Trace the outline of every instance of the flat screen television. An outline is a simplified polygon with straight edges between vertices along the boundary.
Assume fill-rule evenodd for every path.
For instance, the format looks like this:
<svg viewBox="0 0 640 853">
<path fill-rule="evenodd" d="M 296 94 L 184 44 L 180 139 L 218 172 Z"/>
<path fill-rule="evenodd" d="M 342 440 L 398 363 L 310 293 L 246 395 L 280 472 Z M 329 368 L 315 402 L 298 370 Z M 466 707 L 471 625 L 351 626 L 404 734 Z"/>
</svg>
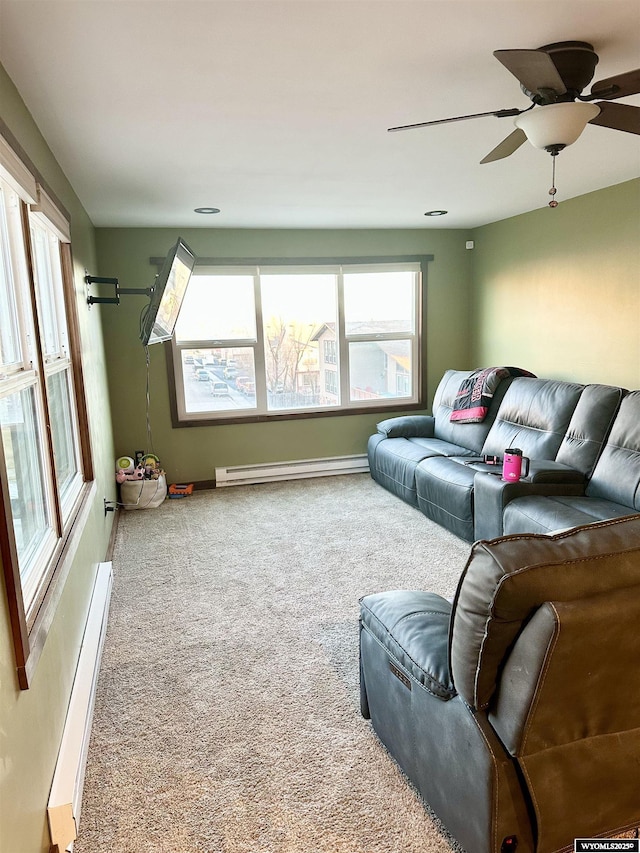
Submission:
<svg viewBox="0 0 640 853">
<path fill-rule="evenodd" d="M 145 346 L 166 341 L 172 338 L 182 304 L 195 262 L 195 255 L 180 237 L 174 247 L 170 250 L 154 283 L 148 308 L 141 318 L 140 339 Z"/>
</svg>

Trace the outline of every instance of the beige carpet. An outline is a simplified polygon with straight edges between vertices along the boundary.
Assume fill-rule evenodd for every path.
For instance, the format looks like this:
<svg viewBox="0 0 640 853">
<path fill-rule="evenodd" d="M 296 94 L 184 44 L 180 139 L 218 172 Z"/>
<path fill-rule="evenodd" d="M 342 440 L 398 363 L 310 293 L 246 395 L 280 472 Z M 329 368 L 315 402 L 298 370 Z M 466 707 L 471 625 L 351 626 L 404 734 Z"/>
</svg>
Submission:
<svg viewBox="0 0 640 853">
<path fill-rule="evenodd" d="M 199 492 L 149 511 L 125 512 L 120 519 L 113 562 L 115 581 L 97 698 L 76 853 L 157 853 L 443 853 L 453 848 L 445 832 L 429 814 L 360 715 L 358 701 L 358 598 L 372 591 L 396 588 L 424 588 L 451 596 L 470 547 L 374 483 L 364 474 Z"/>
</svg>

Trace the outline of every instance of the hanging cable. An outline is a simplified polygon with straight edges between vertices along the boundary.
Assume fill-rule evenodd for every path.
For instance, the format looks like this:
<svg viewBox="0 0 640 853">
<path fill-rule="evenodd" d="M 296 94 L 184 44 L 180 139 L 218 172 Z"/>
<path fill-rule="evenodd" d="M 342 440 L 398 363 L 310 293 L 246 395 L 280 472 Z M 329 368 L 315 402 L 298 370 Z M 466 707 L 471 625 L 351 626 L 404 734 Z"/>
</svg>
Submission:
<svg viewBox="0 0 640 853">
<path fill-rule="evenodd" d="M 146 390 L 145 394 L 146 400 L 146 416 L 147 440 L 149 451 L 154 454 L 154 450 L 151 425 L 150 412 L 150 357 L 148 345 L 145 345 L 146 367 Z"/>
</svg>

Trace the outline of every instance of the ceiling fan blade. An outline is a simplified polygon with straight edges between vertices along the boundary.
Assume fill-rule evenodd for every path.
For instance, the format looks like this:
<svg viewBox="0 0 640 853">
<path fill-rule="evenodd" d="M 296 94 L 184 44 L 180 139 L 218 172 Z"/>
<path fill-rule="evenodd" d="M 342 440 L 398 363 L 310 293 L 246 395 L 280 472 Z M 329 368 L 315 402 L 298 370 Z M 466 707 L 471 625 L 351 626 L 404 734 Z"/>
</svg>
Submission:
<svg viewBox="0 0 640 853">
<path fill-rule="evenodd" d="M 567 89 L 550 55 L 544 51 L 533 49 L 513 49 L 511 50 L 496 50 L 493 54 L 519 81 L 526 90 L 532 93 L 536 93 L 544 89 L 551 90 L 560 95 L 565 93 Z"/>
<path fill-rule="evenodd" d="M 592 86 L 591 93 L 591 97 L 611 100 L 640 93 L 640 69 L 636 69 L 628 72 L 598 81 Z"/>
<path fill-rule="evenodd" d="M 527 137 L 523 130 L 518 128 L 508 136 L 486 156 L 480 161 L 481 165 L 501 159 L 505 158 L 515 152 L 523 143 L 527 141 Z"/>
<path fill-rule="evenodd" d="M 607 101 L 601 101 L 596 104 L 600 109 L 600 113 L 592 119 L 589 123 L 631 133 L 640 135 L 640 107 L 630 105 L 614 103 Z"/>
<path fill-rule="evenodd" d="M 388 128 L 389 132 L 399 131 L 437 125 L 442 124 L 489 116 L 502 117 L 507 117 L 519 115 L 523 110 L 512 108 L 466 115 L 436 120 L 417 123 L 407 125 Z"/>
</svg>

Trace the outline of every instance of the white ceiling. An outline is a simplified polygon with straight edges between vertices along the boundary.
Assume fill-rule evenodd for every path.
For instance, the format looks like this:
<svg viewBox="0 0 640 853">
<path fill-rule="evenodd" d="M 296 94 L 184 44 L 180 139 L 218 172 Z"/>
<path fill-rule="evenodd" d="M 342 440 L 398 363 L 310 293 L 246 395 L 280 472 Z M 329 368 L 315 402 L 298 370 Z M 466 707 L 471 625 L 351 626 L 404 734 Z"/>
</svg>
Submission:
<svg viewBox="0 0 640 853">
<path fill-rule="evenodd" d="M 632 0 L 246 0 L 0 0 L 0 45 L 2 62 L 96 226 L 380 228 L 471 227 L 546 206 L 551 182 L 552 157 L 527 143 L 508 159 L 480 166 L 480 159 L 513 130 L 512 119 L 487 118 L 400 133 L 386 133 L 388 126 L 530 104 L 515 78 L 491 55 L 495 49 L 536 47 L 563 39 L 592 42 L 601 59 L 594 80 L 640 67 L 640 3 Z M 640 176 L 640 136 L 588 125 L 579 140 L 557 157 L 558 201 Z M 192 212 L 197 206 L 216 206 L 222 213 L 205 217 Z M 423 214 L 430 209 L 447 209 L 448 216 L 428 220 Z M 640 95 L 623 100 L 640 106 Z"/>
</svg>

